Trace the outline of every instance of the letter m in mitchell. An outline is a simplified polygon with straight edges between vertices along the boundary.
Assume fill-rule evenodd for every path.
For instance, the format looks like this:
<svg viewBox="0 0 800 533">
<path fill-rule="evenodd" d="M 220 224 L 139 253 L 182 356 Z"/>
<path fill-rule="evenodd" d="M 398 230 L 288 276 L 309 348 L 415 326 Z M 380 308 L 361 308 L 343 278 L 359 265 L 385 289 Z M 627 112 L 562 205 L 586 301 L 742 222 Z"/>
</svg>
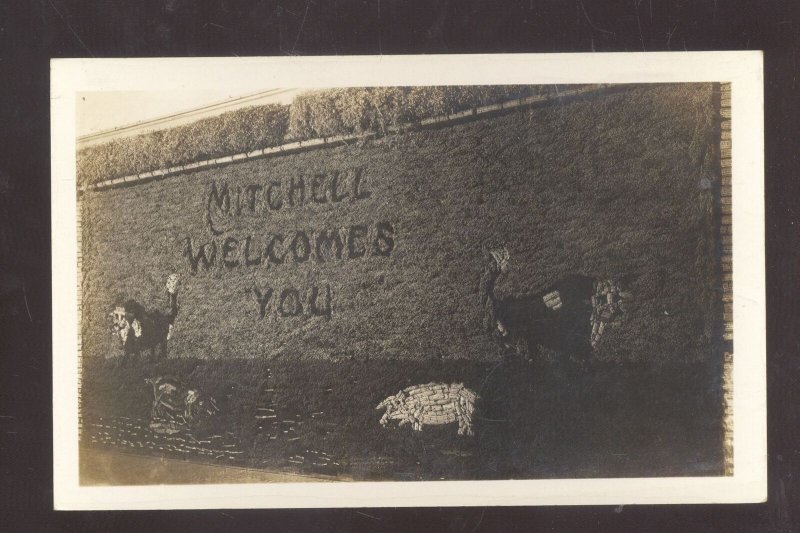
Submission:
<svg viewBox="0 0 800 533">
<path fill-rule="evenodd" d="M 230 207 L 230 195 L 227 183 L 222 183 L 218 190 L 216 182 L 212 181 L 208 204 L 210 209 L 212 201 L 223 214 L 228 214 Z"/>
</svg>

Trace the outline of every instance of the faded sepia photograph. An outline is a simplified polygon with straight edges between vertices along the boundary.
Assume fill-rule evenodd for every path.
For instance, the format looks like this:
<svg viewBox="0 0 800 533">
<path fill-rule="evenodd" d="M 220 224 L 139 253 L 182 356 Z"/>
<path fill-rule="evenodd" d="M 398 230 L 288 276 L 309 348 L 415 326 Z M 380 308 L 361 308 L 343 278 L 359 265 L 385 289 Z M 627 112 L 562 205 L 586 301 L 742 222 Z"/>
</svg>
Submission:
<svg viewBox="0 0 800 533">
<path fill-rule="evenodd" d="M 154 475 L 153 456 L 185 467 L 158 466 L 161 484 L 179 481 L 187 463 L 264 470 L 284 480 L 287 473 L 330 479 L 395 480 L 717 475 L 726 473 L 725 388 L 731 356 L 725 324 L 730 252 L 729 93 L 725 85 L 693 83 L 664 85 L 370 87 L 305 91 L 268 90 L 257 98 L 234 98 L 203 109 L 79 137 L 76 170 L 80 189 L 82 386 L 81 480 L 87 483 L 137 483 Z M 129 110 L 127 95 L 79 94 L 78 120 L 91 121 L 96 101 Z M 196 480 L 233 481 L 240 475 L 200 468 Z"/>
<path fill-rule="evenodd" d="M 269 87 L 253 90 L 76 91 L 74 132 L 77 263 L 78 484 L 85 487 L 214 484 L 604 479 L 613 478 L 728 478 L 735 475 L 734 400 L 734 300 L 731 82 L 477 84 Z"/>
</svg>

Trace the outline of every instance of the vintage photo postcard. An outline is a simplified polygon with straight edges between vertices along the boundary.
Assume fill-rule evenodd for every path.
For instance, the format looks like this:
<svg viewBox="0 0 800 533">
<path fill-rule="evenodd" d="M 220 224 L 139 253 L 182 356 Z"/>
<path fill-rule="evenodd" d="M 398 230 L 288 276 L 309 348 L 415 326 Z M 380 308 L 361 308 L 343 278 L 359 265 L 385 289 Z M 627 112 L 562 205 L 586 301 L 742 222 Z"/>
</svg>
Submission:
<svg viewBox="0 0 800 533">
<path fill-rule="evenodd" d="M 53 334 L 55 507 L 61 509 L 608 504 L 758 502 L 766 498 L 766 439 L 762 61 L 758 52 L 640 54 L 57 60 L 52 61 Z"/>
</svg>

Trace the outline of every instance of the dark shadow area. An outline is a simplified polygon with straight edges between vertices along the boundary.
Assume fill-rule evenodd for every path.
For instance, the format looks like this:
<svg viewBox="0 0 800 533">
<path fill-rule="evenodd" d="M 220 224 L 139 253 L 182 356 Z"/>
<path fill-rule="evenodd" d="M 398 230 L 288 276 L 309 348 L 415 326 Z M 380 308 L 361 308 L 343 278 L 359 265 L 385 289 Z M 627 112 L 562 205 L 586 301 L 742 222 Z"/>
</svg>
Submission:
<svg viewBox="0 0 800 533">
<path fill-rule="evenodd" d="M 84 451 L 103 450 L 187 459 L 225 466 L 240 466 L 276 471 L 339 476 L 361 480 L 515 479 L 721 475 L 722 469 L 721 392 L 711 367 L 703 364 L 681 364 L 653 367 L 643 364 L 594 364 L 585 372 L 566 375 L 551 363 L 532 364 L 515 358 L 490 364 L 461 361 L 400 361 L 354 360 L 308 362 L 172 359 L 155 363 L 135 362 L 122 369 L 112 360 L 87 363 L 84 373 Z M 382 413 L 374 408 L 387 394 L 415 384 L 452 382 L 451 377 L 478 395 L 472 420 L 475 436 L 458 434 L 458 424 L 424 425 L 416 432 L 411 425 L 379 424 Z M 214 412 L 202 413 L 191 423 L 168 424 L 152 413 L 154 376 L 164 383 L 178 383 L 214 403 Z"/>
</svg>

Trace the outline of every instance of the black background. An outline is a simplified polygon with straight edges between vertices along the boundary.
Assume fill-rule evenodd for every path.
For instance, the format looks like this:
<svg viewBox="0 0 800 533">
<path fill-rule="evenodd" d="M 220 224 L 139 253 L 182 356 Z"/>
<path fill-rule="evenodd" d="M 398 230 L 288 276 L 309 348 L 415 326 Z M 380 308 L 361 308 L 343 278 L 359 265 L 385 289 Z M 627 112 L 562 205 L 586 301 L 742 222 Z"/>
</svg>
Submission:
<svg viewBox="0 0 800 533">
<path fill-rule="evenodd" d="M 245 529 L 312 531 L 367 529 L 379 530 L 498 531 L 800 531 L 799 447 L 800 369 L 797 336 L 797 231 L 800 227 L 800 186 L 798 162 L 798 44 L 800 40 L 800 4 L 792 1 L 630 0 L 599 3 L 569 0 L 527 0 L 509 3 L 495 0 L 305 0 L 196 2 L 189 0 L 96 1 L 35 0 L 0 3 L 0 255 L 2 327 L 0 338 L 0 504 L 5 529 L 63 531 Z M 766 205 L 769 406 L 769 503 L 756 505 L 509 508 L 464 508 L 255 511 L 53 513 L 52 504 L 51 314 L 50 310 L 49 59 L 61 57 L 122 57 L 532 52 L 715 50 L 761 49 L 765 51 Z"/>
</svg>

